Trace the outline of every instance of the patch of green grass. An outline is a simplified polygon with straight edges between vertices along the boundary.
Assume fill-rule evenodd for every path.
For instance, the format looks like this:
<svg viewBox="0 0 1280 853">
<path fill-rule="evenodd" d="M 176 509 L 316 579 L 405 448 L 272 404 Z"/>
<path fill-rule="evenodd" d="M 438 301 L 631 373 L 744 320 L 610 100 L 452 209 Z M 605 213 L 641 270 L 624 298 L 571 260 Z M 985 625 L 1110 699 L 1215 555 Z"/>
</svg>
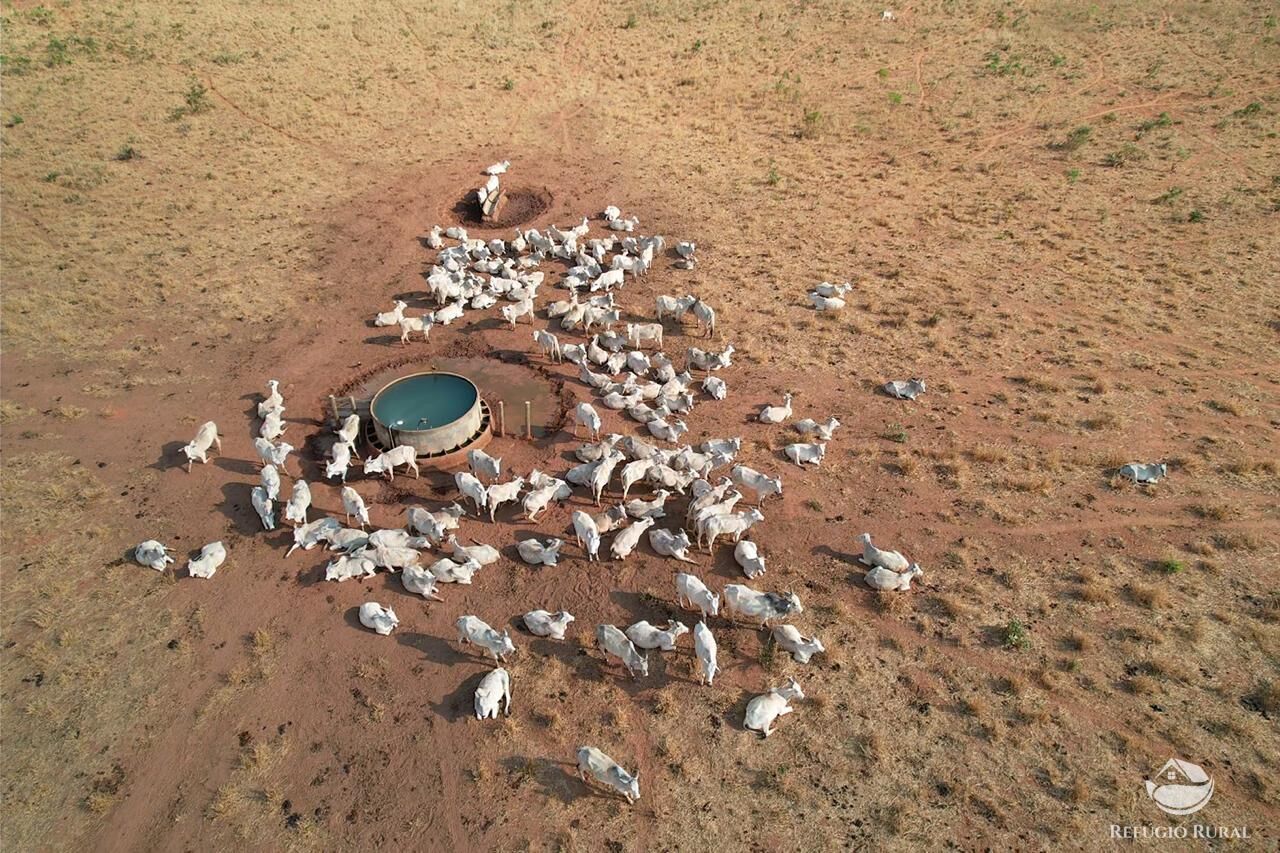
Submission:
<svg viewBox="0 0 1280 853">
<path fill-rule="evenodd" d="M 889 75 L 889 70 L 886 68 L 879 68 L 876 73 L 878 77 L 882 79 L 886 79 Z"/>
<path fill-rule="evenodd" d="M 1177 187 L 1173 187 L 1156 198 L 1152 199 L 1152 204 L 1169 204 L 1178 199 L 1184 192 L 1183 188 Z"/>
<path fill-rule="evenodd" d="M 766 178 L 767 183 L 771 186 L 776 186 L 781 182 L 781 177 L 775 164 L 771 162 L 769 168 Z"/>
<path fill-rule="evenodd" d="M 1027 76 L 1034 72 L 1025 65 L 1021 56 L 1011 53 L 1008 46 L 1003 46 L 989 52 L 984 58 L 986 69 L 997 76 L 1009 76 L 1016 75 Z"/>
<path fill-rule="evenodd" d="M 819 136 L 825 124 L 825 116 L 819 110 L 813 109 L 806 109 L 802 115 L 801 126 L 798 134 L 801 138 L 808 139 L 813 139 Z"/>
<path fill-rule="evenodd" d="M 1185 568 L 1184 563 L 1175 559 L 1170 558 L 1157 561 L 1155 566 L 1159 572 L 1170 575 L 1179 573 Z"/>
<path fill-rule="evenodd" d="M 506 77 L 503 82 L 501 88 L 506 91 L 510 91 L 514 89 L 515 84 L 512 78 Z"/>
<path fill-rule="evenodd" d="M 1145 158 L 1145 154 L 1142 150 L 1130 143 L 1127 143 L 1120 148 L 1108 153 L 1103 159 L 1103 164 L 1109 167 L 1121 167 L 1129 163 L 1139 161 Z"/>
<path fill-rule="evenodd" d="M 621 28 L 624 29 L 633 29 L 637 26 L 638 22 L 636 14 L 630 13 Z"/>
<path fill-rule="evenodd" d="M 1167 127 L 1172 124 L 1172 120 L 1167 112 L 1162 112 L 1156 117 L 1143 122 L 1137 127 L 1137 135 L 1139 139 L 1145 134 L 1152 130 Z"/>
<path fill-rule="evenodd" d="M 1071 152 L 1076 151 L 1088 142 L 1092 135 L 1092 127 L 1087 125 L 1082 125 L 1075 128 L 1063 139 L 1050 145 L 1050 147 L 1056 150 Z"/>
<path fill-rule="evenodd" d="M 4 126 L 7 128 L 13 128 L 25 122 L 22 116 L 17 114 L 12 114 L 9 119 L 5 121 Z"/>
<path fill-rule="evenodd" d="M 1030 639 L 1027 633 L 1026 627 L 1018 620 L 1012 620 L 1008 622 L 1003 631 L 1003 642 L 1005 647 L 1011 649 L 1024 650 L 1030 647 Z"/>
<path fill-rule="evenodd" d="M 1259 114 L 1262 110 L 1262 106 L 1260 102 L 1254 101 L 1239 109 L 1232 112 L 1231 117 L 1236 119 L 1247 118 Z"/>
<path fill-rule="evenodd" d="M 210 60 L 215 64 L 222 66 L 237 64 L 243 61 L 244 55 L 240 53 L 236 53 L 223 49 L 214 54 Z"/>
<path fill-rule="evenodd" d="M 888 98 L 891 104 L 900 105 L 903 101 L 903 95 L 899 92 L 893 91 L 888 94 Z"/>
<path fill-rule="evenodd" d="M 70 50 L 67 41 L 51 35 L 48 40 L 45 50 L 45 65 L 51 68 L 71 63 Z"/>
<path fill-rule="evenodd" d="M 169 114 L 169 121 L 177 121 L 187 116 L 202 113 L 212 109 L 212 103 L 208 97 L 208 88 L 199 80 L 194 78 L 184 96 L 184 105 L 172 109 Z"/>
<path fill-rule="evenodd" d="M 1076 184 L 1080 176 L 1080 170 L 1076 168 L 1073 168 L 1066 171 L 1065 175 L 1069 184 Z"/>
<path fill-rule="evenodd" d="M 691 53 L 696 53 L 700 51 L 704 45 L 704 42 L 700 39 L 696 39 L 691 48 Z"/>
<path fill-rule="evenodd" d="M 139 158 L 141 155 L 133 145 L 129 144 L 124 144 L 112 155 L 112 159 L 116 161 L 127 161 Z"/>
<path fill-rule="evenodd" d="M 1205 221 L 1205 214 L 1198 208 L 1192 209 L 1188 215 L 1188 222 L 1197 223 Z"/>
<path fill-rule="evenodd" d="M 0 70 L 5 74 L 16 76 L 22 76 L 29 72 L 31 67 L 31 59 L 24 55 L 4 54 L 0 54 Z"/>
<path fill-rule="evenodd" d="M 884 432 L 882 432 L 881 437 L 887 440 L 897 443 L 905 443 L 908 439 L 908 433 L 905 427 L 899 423 L 891 423 L 886 427 Z"/>
</svg>

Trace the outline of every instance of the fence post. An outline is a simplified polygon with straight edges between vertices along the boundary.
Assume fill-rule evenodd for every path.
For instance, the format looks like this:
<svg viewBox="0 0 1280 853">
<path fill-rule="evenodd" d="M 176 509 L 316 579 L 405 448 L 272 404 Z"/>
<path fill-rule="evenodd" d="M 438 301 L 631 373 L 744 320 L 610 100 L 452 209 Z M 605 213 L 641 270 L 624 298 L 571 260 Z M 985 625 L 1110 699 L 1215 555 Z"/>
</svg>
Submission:
<svg viewBox="0 0 1280 853">
<path fill-rule="evenodd" d="M 526 427 L 525 431 L 526 435 L 526 439 L 531 440 L 532 438 L 531 423 L 531 401 L 525 401 L 525 407 Z"/>
<path fill-rule="evenodd" d="M 505 437 L 505 406 L 504 401 L 500 400 L 498 402 L 498 409 L 500 425 L 498 432 L 500 437 Z"/>
</svg>

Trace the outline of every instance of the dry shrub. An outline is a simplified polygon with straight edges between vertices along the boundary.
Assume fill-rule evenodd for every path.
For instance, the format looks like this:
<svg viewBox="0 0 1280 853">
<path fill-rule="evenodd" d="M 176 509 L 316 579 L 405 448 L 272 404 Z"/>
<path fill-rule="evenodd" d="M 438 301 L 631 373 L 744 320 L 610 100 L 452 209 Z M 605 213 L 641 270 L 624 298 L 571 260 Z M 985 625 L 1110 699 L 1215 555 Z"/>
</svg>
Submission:
<svg viewBox="0 0 1280 853">
<path fill-rule="evenodd" d="M 1065 647 L 1070 650 L 1080 652 L 1088 652 L 1093 646 L 1093 640 L 1092 636 L 1077 630 L 1072 630 L 1064 637 L 1063 642 Z"/>
<path fill-rule="evenodd" d="M 1081 600 L 1090 603 L 1108 603 L 1114 601 L 1114 593 L 1101 577 L 1095 574 L 1090 573 L 1081 576 L 1078 595 Z"/>
<path fill-rule="evenodd" d="M 1079 804 L 1083 804 L 1089 801 L 1092 797 L 1092 792 L 1089 786 L 1083 779 L 1077 778 L 1073 783 L 1068 793 L 1068 798 L 1072 803 Z"/>
<path fill-rule="evenodd" d="M 1129 592 L 1135 602 L 1149 609 L 1156 609 L 1165 607 L 1168 603 L 1168 594 L 1163 588 L 1135 583 L 1129 586 Z"/>
<path fill-rule="evenodd" d="M 1023 476 L 1006 477 L 1001 482 L 1002 487 L 1008 490 L 1024 493 L 1033 493 L 1047 496 L 1052 490 L 1052 482 L 1048 477 L 1027 475 Z"/>
<path fill-rule="evenodd" d="M 1203 519 L 1217 521 L 1224 521 L 1230 518 L 1233 514 L 1231 509 L 1224 505 L 1198 504 L 1188 507 L 1189 511 L 1194 515 Z"/>
<path fill-rule="evenodd" d="M 47 414 L 52 417 L 59 420 L 78 420 L 88 413 L 88 409 L 82 407 L 71 405 L 61 405 L 48 410 Z"/>
<path fill-rule="evenodd" d="M 1202 556 L 1211 556 L 1216 552 L 1211 542 L 1204 540 L 1198 540 L 1186 546 L 1188 551 Z"/>
<path fill-rule="evenodd" d="M 1113 428 L 1119 425 L 1120 421 L 1118 417 L 1115 413 L 1108 411 L 1103 411 L 1089 418 L 1084 419 L 1080 422 L 1081 426 L 1090 431 L 1099 431 Z"/>
<path fill-rule="evenodd" d="M 997 464 L 1006 462 L 1010 456 L 1007 449 L 998 445 L 988 444 L 980 444 L 965 453 L 971 461 L 988 464 Z"/>
<path fill-rule="evenodd" d="M 1260 549 L 1264 543 L 1259 537 L 1248 533 L 1217 534 L 1213 538 L 1214 545 L 1220 550 L 1229 551 L 1236 550 L 1255 551 Z"/>
<path fill-rule="evenodd" d="M 918 462 L 912 455 L 900 451 L 896 455 L 894 465 L 900 475 L 904 477 L 910 477 L 918 470 Z"/>
<path fill-rule="evenodd" d="M 906 595 L 893 591 L 876 591 L 873 601 L 876 611 L 882 615 L 900 617 L 911 611 Z"/>
<path fill-rule="evenodd" d="M 1141 675 L 1130 677 L 1125 684 L 1126 689 L 1134 695 L 1151 695 L 1156 693 L 1159 689 L 1159 684 L 1157 680 L 1151 676 Z"/>
<path fill-rule="evenodd" d="M 979 696 L 968 696 L 961 698 L 958 702 L 958 706 L 963 713 L 977 719 L 985 719 L 990 717 L 992 713 L 991 705 Z"/>
<path fill-rule="evenodd" d="M 1250 704 L 1269 716 L 1275 716 L 1280 715 L 1280 682 L 1272 681 L 1258 684 L 1254 691 L 1246 698 Z"/>
</svg>

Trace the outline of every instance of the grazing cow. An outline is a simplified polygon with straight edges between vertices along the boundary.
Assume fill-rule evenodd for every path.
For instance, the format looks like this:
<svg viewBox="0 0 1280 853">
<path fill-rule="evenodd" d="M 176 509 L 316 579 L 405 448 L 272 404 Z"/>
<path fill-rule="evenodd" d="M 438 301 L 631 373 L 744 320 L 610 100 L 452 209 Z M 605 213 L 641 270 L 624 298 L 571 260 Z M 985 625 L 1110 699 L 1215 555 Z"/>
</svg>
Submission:
<svg viewBox="0 0 1280 853">
<path fill-rule="evenodd" d="M 535 330 L 533 333 L 533 339 L 535 343 L 548 357 L 552 362 L 560 362 L 562 359 L 561 347 L 558 338 L 553 334 L 544 330 Z"/>
<path fill-rule="evenodd" d="M 501 634 L 474 615 L 465 615 L 456 620 L 455 625 L 459 633 L 459 643 L 474 643 L 482 647 L 495 661 L 501 661 L 504 656 L 514 653 L 515 647 L 511 640 L 509 630 L 504 630 Z"/>
<path fill-rule="evenodd" d="M 476 718 L 480 720 L 498 718 L 500 704 L 504 706 L 503 711 L 510 717 L 511 697 L 510 676 L 504 668 L 499 667 L 487 673 L 474 693 L 474 703 Z"/>
<path fill-rule="evenodd" d="M 573 511 L 572 522 L 578 545 L 584 548 L 589 562 L 597 560 L 601 539 L 600 532 L 592 516 L 588 513 L 581 511 Z"/>
<path fill-rule="evenodd" d="M 419 470 L 416 460 L 416 450 L 408 445 L 399 445 L 378 455 L 365 460 L 363 470 L 364 474 L 385 473 L 389 482 L 394 480 L 394 467 L 404 465 L 413 471 L 415 479 L 419 478 Z"/>
<path fill-rule="evenodd" d="M 221 442 L 215 422 L 210 421 L 203 424 L 198 430 L 193 440 L 183 447 L 182 451 L 187 458 L 186 468 L 190 473 L 193 461 L 199 461 L 203 464 L 208 464 L 207 453 L 211 446 L 216 446 L 220 454 L 222 449 Z"/>
<path fill-rule="evenodd" d="M 687 609 L 692 605 L 701 611 L 704 619 L 708 615 L 714 616 L 719 614 L 720 597 L 709 590 L 701 580 L 692 574 L 682 572 L 677 574 L 675 579 L 678 603 L 683 607 Z"/>
<path fill-rule="evenodd" d="M 773 724 L 778 717 L 793 712 L 788 702 L 793 699 L 804 699 L 804 694 L 795 678 L 789 678 L 783 687 L 771 689 L 768 693 L 757 696 L 750 700 L 747 706 L 744 722 L 745 728 L 761 732 L 763 737 L 768 737 Z"/>
<path fill-rule="evenodd" d="M 711 632 L 704 620 L 698 622 L 693 629 L 695 649 L 695 655 L 699 663 L 700 683 L 704 683 L 708 686 L 713 686 L 714 678 L 719 670 L 717 659 L 717 645 Z"/>
<path fill-rule="evenodd" d="M 647 655 L 640 655 L 635 646 L 622 631 L 613 625 L 599 625 L 596 630 L 596 638 L 598 647 L 605 653 L 606 659 L 611 655 L 619 658 L 634 679 L 638 671 L 641 676 L 648 676 L 648 666 Z"/>
<path fill-rule="evenodd" d="M 633 775 L 628 773 L 610 757 L 594 747 L 583 746 L 578 749 L 576 754 L 580 776 L 585 783 L 588 771 L 596 781 L 603 784 L 625 797 L 629 803 L 634 803 L 640 799 L 639 770 Z"/>
<path fill-rule="evenodd" d="M 792 592 L 781 594 L 760 592 L 741 584 L 728 584 L 724 589 L 724 598 L 727 617 L 732 620 L 739 614 L 760 620 L 762 629 L 768 626 L 770 620 L 789 618 L 804 611 L 798 597 Z"/>
</svg>

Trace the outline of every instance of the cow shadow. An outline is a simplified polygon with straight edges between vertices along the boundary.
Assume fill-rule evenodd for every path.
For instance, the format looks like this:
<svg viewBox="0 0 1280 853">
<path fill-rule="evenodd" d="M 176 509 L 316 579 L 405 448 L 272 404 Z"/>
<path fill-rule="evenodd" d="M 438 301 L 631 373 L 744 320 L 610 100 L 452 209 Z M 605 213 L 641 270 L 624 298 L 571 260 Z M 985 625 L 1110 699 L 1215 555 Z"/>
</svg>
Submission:
<svg viewBox="0 0 1280 853">
<path fill-rule="evenodd" d="M 240 476 L 259 476 L 261 468 L 252 461 L 232 457 L 218 456 L 209 460 L 219 468 L 233 474 Z"/>
<path fill-rule="evenodd" d="M 576 763 L 558 761 L 543 757 L 511 756 L 502 760 L 501 764 L 508 774 L 516 780 L 516 786 L 527 780 L 533 780 L 544 797 L 552 797 L 567 805 L 580 797 L 592 797 L 607 800 L 620 798 L 599 787 L 591 787 L 578 776 Z"/>
<path fill-rule="evenodd" d="M 172 441 L 163 445 L 158 458 L 154 462 L 147 466 L 149 469 L 162 471 L 177 467 L 185 469 L 187 459 L 181 452 L 188 442 L 178 441 Z M 197 462 L 192 465 L 193 469 L 201 463 Z M 216 452 L 211 447 L 210 452 Z"/>
<path fill-rule="evenodd" d="M 458 649 L 456 644 L 444 638 L 418 632 L 403 632 L 396 635 L 398 643 L 412 648 L 422 653 L 425 658 L 431 662 L 451 667 L 457 664 L 472 662 L 477 662 L 481 659 L 477 656 L 468 656 Z"/>
<path fill-rule="evenodd" d="M 810 553 L 817 555 L 819 554 L 830 557 L 855 566 L 861 566 L 858 560 L 861 555 L 860 553 L 842 552 L 828 545 L 824 544 L 815 547 L 811 549 Z"/>
<path fill-rule="evenodd" d="M 431 707 L 436 713 L 448 722 L 454 722 L 474 716 L 474 694 L 484 677 L 489 673 L 488 669 L 476 672 L 464 679 L 460 685 L 451 692 L 442 697 L 438 702 L 432 702 Z"/>
<path fill-rule="evenodd" d="M 388 347 L 401 345 L 401 336 L 398 334 L 379 334 L 364 338 L 363 343 L 371 345 Z"/>
<path fill-rule="evenodd" d="M 753 734 L 759 737 L 759 733 L 745 727 L 745 715 L 747 706 L 753 697 L 758 694 L 748 690 L 740 690 L 734 704 L 725 710 L 722 715 L 722 719 L 730 728 L 740 732 Z"/>
<path fill-rule="evenodd" d="M 251 489 L 258 484 L 236 483 L 226 483 L 221 488 L 223 499 L 216 509 L 231 522 L 235 532 L 246 537 L 253 537 L 266 532 L 251 502 Z M 276 502 L 277 523 L 282 506 L 281 502 Z"/>
</svg>

